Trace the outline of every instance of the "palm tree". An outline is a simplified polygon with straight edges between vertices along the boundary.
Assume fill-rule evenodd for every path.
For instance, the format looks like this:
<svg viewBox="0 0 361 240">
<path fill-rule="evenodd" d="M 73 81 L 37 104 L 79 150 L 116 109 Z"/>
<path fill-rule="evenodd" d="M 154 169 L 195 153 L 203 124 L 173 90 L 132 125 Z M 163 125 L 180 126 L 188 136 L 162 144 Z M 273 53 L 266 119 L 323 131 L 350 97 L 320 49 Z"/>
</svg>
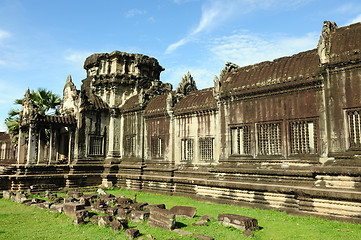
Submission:
<svg viewBox="0 0 361 240">
<path fill-rule="evenodd" d="M 32 90 L 30 94 L 30 97 L 34 104 L 35 105 L 40 108 L 42 115 L 56 115 L 58 106 L 61 104 L 61 100 L 59 96 L 48 90 L 40 88 L 36 91 Z M 12 136 L 12 141 L 16 143 L 18 138 L 19 130 L 19 116 L 20 110 L 16 109 L 12 109 L 9 113 L 9 117 L 5 119 L 5 123 L 8 129 L 8 131 Z M 16 99 L 14 103 L 17 105 L 22 105 L 24 98 L 22 99 Z"/>
</svg>

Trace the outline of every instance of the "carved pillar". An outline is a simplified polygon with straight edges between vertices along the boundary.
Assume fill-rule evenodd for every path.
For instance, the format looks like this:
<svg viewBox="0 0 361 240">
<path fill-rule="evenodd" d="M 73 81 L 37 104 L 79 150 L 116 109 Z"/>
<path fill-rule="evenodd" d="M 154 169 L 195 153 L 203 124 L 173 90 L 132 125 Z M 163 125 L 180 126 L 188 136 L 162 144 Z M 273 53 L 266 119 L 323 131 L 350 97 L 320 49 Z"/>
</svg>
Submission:
<svg viewBox="0 0 361 240">
<path fill-rule="evenodd" d="M 17 162 L 19 164 L 24 164 L 26 159 L 25 158 L 27 153 L 25 153 L 25 135 L 22 129 L 20 127 L 19 131 L 18 144 Z"/>
<path fill-rule="evenodd" d="M 52 129 L 51 130 L 50 135 L 49 152 L 49 159 L 48 163 L 49 165 L 54 164 L 56 160 L 56 155 L 55 157 L 56 151 L 56 130 Z"/>
<path fill-rule="evenodd" d="M 110 116 L 110 120 L 108 132 L 108 137 L 109 143 L 107 156 L 108 158 L 119 157 L 120 155 L 120 135 L 119 137 L 120 129 L 120 121 L 119 116 L 116 112 L 115 109 L 112 109 Z"/>
<path fill-rule="evenodd" d="M 27 162 L 26 164 L 33 164 L 37 162 L 37 153 L 38 141 L 37 132 L 34 126 L 31 125 L 29 129 L 28 145 Z"/>
<path fill-rule="evenodd" d="M 69 135 L 68 150 L 68 164 L 70 164 L 72 160 L 72 155 L 73 149 L 72 151 L 73 137 L 73 131 L 72 133 L 71 129 L 69 129 Z"/>
<path fill-rule="evenodd" d="M 39 164 L 44 162 L 44 143 L 43 139 L 44 135 L 42 133 L 44 132 L 40 130 L 38 132 L 38 150 L 37 163 Z"/>
</svg>

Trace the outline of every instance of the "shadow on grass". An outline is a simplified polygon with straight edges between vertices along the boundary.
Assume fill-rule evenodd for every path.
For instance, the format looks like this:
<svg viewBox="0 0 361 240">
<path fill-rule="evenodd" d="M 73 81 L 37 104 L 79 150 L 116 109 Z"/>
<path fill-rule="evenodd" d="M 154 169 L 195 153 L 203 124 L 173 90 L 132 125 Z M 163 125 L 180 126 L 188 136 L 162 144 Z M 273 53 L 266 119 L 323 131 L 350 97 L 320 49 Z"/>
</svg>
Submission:
<svg viewBox="0 0 361 240">
<path fill-rule="evenodd" d="M 182 228 L 187 227 L 187 225 L 181 222 L 176 222 L 175 225 L 175 229 L 179 229 Z"/>
</svg>

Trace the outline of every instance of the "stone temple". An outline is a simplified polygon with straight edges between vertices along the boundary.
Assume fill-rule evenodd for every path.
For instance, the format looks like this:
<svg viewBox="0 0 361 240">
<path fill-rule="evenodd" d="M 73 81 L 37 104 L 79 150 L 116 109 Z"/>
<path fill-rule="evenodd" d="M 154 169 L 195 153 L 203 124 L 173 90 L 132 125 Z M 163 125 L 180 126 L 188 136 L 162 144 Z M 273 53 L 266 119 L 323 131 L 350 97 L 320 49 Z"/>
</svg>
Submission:
<svg viewBox="0 0 361 240">
<path fill-rule="evenodd" d="M 43 116 L 32 102 L 27 91 L 20 118 L 20 133 L 18 147 L 17 164 L 6 167 L 0 176 L 0 186 L 4 189 L 20 190 L 35 186 L 71 187 L 97 185 L 116 186 L 145 191 L 190 196 L 199 199 L 257 207 L 278 209 L 297 214 L 311 214 L 341 220 L 361 222 L 361 23 L 339 28 L 335 23 L 325 21 L 317 48 L 290 56 L 243 67 L 227 62 L 221 73 L 213 78 L 214 87 L 198 90 L 191 74 L 185 74 L 174 91 L 169 83 L 160 82 L 160 75 L 163 70 L 157 59 L 143 55 L 120 52 L 93 54 L 85 60 L 84 67 L 87 73 L 80 90 L 76 89 L 69 75 L 63 91 L 63 102 L 59 109 L 59 116 Z"/>
</svg>

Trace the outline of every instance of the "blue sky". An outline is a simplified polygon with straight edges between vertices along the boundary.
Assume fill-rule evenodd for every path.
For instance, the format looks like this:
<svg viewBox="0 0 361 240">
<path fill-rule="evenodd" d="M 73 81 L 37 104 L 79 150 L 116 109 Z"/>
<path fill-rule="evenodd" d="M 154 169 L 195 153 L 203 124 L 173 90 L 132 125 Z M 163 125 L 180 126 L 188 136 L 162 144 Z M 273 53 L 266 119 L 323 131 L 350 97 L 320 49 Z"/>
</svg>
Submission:
<svg viewBox="0 0 361 240">
<path fill-rule="evenodd" d="M 161 80 L 172 84 L 176 88 L 183 74 L 190 71 L 200 89 L 212 86 L 213 76 L 219 74 L 227 60 L 243 66 L 290 55 L 316 47 L 324 20 L 335 21 L 339 27 L 361 21 L 361 1 L 319 0 L 203 0 L 149 0 L 117 1 L 105 0 L 101 1 L 61 0 L 0 0 L 0 131 L 5 129 L 4 121 L 16 98 L 22 98 L 27 88 L 34 89 L 42 87 L 61 95 L 67 77 L 70 73 L 78 89 L 86 75 L 82 67 L 86 57 L 94 53 L 120 51 L 145 54 L 157 58 L 165 70 L 161 75 Z"/>
</svg>

